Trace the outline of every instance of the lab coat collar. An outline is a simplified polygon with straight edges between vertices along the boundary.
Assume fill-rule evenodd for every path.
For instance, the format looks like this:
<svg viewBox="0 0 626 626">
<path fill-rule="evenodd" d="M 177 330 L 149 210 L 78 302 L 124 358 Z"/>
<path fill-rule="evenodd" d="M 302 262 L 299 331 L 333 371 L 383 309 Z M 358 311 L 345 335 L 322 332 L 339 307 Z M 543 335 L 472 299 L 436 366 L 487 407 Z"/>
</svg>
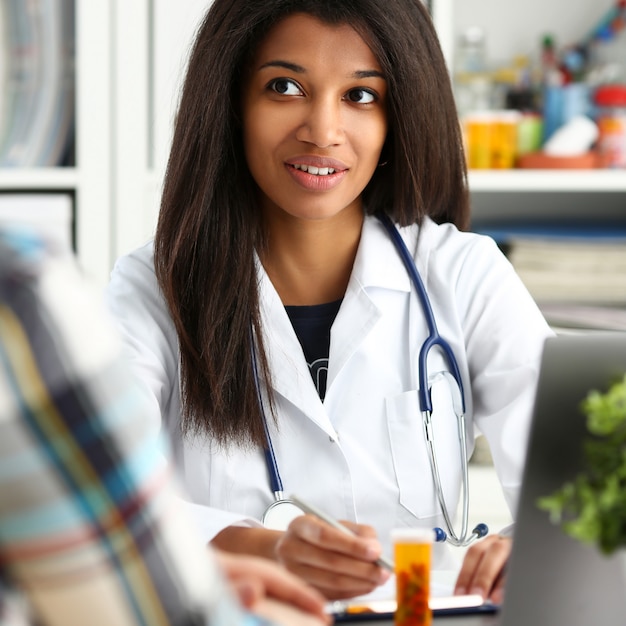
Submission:
<svg viewBox="0 0 626 626">
<path fill-rule="evenodd" d="M 381 313 L 369 294 L 372 289 L 396 290 L 410 293 L 411 283 L 400 257 L 386 231 L 378 219 L 370 216 L 364 220 L 361 237 L 352 272 L 341 309 L 333 326 L 331 341 L 331 350 L 327 384 L 330 389 L 334 380 L 350 357 L 357 349 L 380 318 Z M 410 250 L 415 244 L 407 241 Z"/>
<path fill-rule="evenodd" d="M 355 280 L 365 289 L 376 287 L 407 292 L 411 290 L 411 282 L 400 257 L 392 241 L 379 220 L 372 216 L 367 216 L 364 221 L 360 243 L 358 248 L 352 273 L 351 281 Z M 413 229 L 402 229 L 401 233 L 410 251 L 414 251 L 416 242 Z"/>
<path fill-rule="evenodd" d="M 272 386 L 274 394 L 278 394 L 295 406 L 334 439 L 335 432 L 311 379 L 311 375 L 298 339 L 282 302 L 258 258 L 257 259 L 259 278 L 261 317 L 261 324 L 264 334 L 264 344 L 269 360 L 272 378 Z"/>
</svg>

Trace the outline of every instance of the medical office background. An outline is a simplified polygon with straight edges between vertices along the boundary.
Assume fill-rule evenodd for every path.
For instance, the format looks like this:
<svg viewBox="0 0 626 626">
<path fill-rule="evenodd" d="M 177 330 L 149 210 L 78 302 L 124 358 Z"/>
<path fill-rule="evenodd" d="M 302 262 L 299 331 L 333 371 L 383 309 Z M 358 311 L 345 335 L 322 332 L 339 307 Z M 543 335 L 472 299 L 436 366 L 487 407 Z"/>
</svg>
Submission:
<svg viewBox="0 0 626 626">
<path fill-rule="evenodd" d="M 0 0 L 0 221 L 32 222 L 72 247 L 86 276 L 100 286 L 105 285 L 114 260 L 144 242 L 154 231 L 177 96 L 191 39 L 209 0 Z M 600 328 L 626 329 L 626 164 L 587 162 L 598 143 L 585 145 L 580 136 L 574 137 L 576 157 L 559 165 L 544 159 L 522 168 L 519 154 L 471 165 L 472 228 L 492 234 L 507 253 L 550 320 L 561 333 Z M 548 82 L 561 94 L 587 87 L 587 96 L 593 100 L 590 66 L 579 67 L 569 53 L 604 26 L 613 27 L 593 61 L 596 67 L 610 62 L 617 73 L 611 80 L 626 84 L 626 31 L 614 17 L 617 0 L 433 0 L 430 6 L 454 84 L 464 122 L 475 114 L 481 119 L 530 122 L 534 130 L 543 113 L 541 99 L 529 97 Z M 481 466 L 479 457 L 472 467 L 472 518 L 489 521 L 494 529 L 509 519 L 487 455 Z M 608 108 L 608 113 L 623 124 L 623 152 L 626 161 L 626 100 Z M 546 136 L 525 151 L 542 157 Z"/>
</svg>

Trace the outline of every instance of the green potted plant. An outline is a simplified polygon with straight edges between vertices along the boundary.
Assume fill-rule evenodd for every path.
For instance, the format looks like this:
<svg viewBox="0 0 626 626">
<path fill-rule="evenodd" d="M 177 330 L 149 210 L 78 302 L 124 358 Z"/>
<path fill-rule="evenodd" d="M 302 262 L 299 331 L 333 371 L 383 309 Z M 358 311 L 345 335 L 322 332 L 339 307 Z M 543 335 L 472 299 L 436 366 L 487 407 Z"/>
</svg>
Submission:
<svg viewBox="0 0 626 626">
<path fill-rule="evenodd" d="M 539 500 L 538 506 L 549 513 L 552 521 L 560 525 L 568 535 L 585 543 L 596 545 L 605 554 L 611 554 L 617 550 L 626 547 L 626 376 L 614 384 L 604 393 L 596 390 L 589 392 L 582 404 L 589 436 L 584 445 L 584 470 L 553 493 Z"/>
</svg>

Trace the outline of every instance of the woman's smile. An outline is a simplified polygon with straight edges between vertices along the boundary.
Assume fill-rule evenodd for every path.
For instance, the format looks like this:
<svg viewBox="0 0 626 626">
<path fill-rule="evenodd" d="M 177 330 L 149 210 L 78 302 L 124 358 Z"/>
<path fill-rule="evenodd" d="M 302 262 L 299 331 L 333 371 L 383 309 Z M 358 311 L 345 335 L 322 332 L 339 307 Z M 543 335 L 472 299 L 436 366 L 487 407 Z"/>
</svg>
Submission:
<svg viewBox="0 0 626 626">
<path fill-rule="evenodd" d="M 313 191 L 325 191 L 333 188 L 340 183 L 349 170 L 342 162 L 333 159 L 309 157 L 301 157 L 288 161 L 286 164 L 287 170 L 294 180 L 305 189 Z"/>
</svg>

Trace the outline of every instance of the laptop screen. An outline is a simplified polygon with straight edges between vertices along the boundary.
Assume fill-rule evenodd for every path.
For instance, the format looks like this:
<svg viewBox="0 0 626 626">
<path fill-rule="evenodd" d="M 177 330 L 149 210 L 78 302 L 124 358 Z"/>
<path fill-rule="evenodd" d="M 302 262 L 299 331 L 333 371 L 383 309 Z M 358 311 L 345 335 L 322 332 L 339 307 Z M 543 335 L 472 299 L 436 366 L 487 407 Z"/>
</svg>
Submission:
<svg viewBox="0 0 626 626">
<path fill-rule="evenodd" d="M 506 592 L 500 620 L 501 626 L 527 626 L 533 624 L 581 626 L 623 623 L 626 618 L 626 565 L 617 557 L 606 558 L 593 546 L 587 546 L 571 538 L 550 521 L 548 514 L 537 506 L 537 499 L 551 494 L 576 476 L 583 466 L 583 441 L 587 435 L 586 421 L 580 405 L 590 390 L 606 391 L 611 384 L 623 378 L 626 371 L 626 333 L 600 333 L 579 335 L 561 335 L 547 340 L 542 362 L 516 523 L 514 543 L 507 576 Z"/>
</svg>

